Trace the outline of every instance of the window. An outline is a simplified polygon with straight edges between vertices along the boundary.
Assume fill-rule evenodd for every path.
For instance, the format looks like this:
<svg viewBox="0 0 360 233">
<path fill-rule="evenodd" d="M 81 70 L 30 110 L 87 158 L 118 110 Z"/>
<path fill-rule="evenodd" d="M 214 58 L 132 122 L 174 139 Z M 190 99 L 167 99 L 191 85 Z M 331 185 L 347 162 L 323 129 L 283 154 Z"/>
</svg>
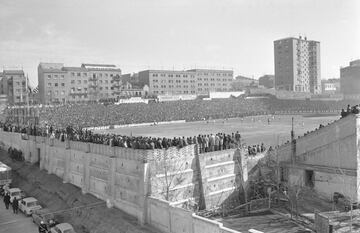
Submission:
<svg viewBox="0 0 360 233">
<path fill-rule="evenodd" d="M 71 80 L 71 84 L 75 84 L 75 80 Z"/>
<path fill-rule="evenodd" d="M 51 75 L 48 75 L 48 79 L 51 79 Z"/>
<path fill-rule="evenodd" d="M 51 87 L 52 86 L 51 83 L 48 83 L 48 87 Z"/>
<path fill-rule="evenodd" d="M 83 76 L 86 77 L 87 77 L 87 73 L 83 73 Z"/>
<path fill-rule="evenodd" d="M 65 85 L 65 83 L 61 83 L 61 86 L 64 87 Z"/>
<path fill-rule="evenodd" d="M 80 77 L 81 75 L 81 73 L 77 73 L 77 76 Z"/>
<path fill-rule="evenodd" d="M 105 87 L 105 90 L 108 90 L 108 87 Z"/>
<path fill-rule="evenodd" d="M 75 76 L 75 73 L 73 72 L 71 72 L 71 76 Z"/>
<path fill-rule="evenodd" d="M 58 95 L 59 92 L 57 91 L 55 91 L 55 95 Z"/>
<path fill-rule="evenodd" d="M 108 84 L 108 80 L 105 80 L 105 84 Z"/>
<path fill-rule="evenodd" d="M 58 75 L 54 75 L 54 78 L 58 78 Z"/>
<path fill-rule="evenodd" d="M 65 95 L 65 91 L 61 91 L 61 95 Z"/>
<path fill-rule="evenodd" d="M 51 95 L 51 91 L 47 91 L 49 92 L 46 94 Z"/>
<path fill-rule="evenodd" d="M 85 83 L 83 84 L 87 84 L 87 80 L 82 81 Z"/>
<path fill-rule="evenodd" d="M 84 91 L 87 92 L 87 88 L 84 88 Z"/>
<path fill-rule="evenodd" d="M 64 75 L 59 76 L 62 78 L 60 79 L 64 79 Z"/>
<path fill-rule="evenodd" d="M 81 80 L 78 80 L 78 84 L 81 84 Z"/>
<path fill-rule="evenodd" d="M 56 86 L 54 87 L 58 87 L 58 83 L 53 84 Z"/>
</svg>

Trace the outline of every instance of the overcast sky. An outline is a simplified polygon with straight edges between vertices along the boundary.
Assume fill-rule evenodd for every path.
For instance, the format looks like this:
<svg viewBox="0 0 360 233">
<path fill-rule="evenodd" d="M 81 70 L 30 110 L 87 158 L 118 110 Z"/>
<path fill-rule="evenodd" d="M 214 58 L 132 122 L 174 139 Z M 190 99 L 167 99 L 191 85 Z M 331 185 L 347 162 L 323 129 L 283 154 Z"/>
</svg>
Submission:
<svg viewBox="0 0 360 233">
<path fill-rule="evenodd" d="M 37 66 L 39 62 L 61 62 L 68 66 L 78 66 L 82 63 L 109 63 L 118 65 L 124 73 L 135 72 L 146 69 L 178 69 L 201 68 L 234 69 L 233 73 L 257 78 L 262 74 L 274 74 L 273 55 L 273 41 L 284 37 L 306 35 L 308 39 L 321 41 L 321 66 L 323 79 L 339 77 L 339 67 L 347 65 L 350 60 L 360 58 L 360 1 L 356 0 L 209 0 L 105 0 L 99 1 L 85 0 L 0 0 L 0 66 L 7 68 L 22 67 L 29 76 L 33 85 L 37 84 Z"/>
</svg>

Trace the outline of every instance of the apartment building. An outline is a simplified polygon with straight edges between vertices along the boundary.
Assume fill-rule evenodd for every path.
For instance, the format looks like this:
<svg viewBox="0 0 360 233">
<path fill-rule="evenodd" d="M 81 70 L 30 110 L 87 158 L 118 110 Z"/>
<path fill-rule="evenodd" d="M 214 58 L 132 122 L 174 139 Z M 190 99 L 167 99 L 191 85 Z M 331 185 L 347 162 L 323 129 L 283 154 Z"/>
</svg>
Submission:
<svg viewBox="0 0 360 233">
<path fill-rule="evenodd" d="M 123 90 L 129 87 L 120 82 L 121 73 L 121 69 L 116 67 L 115 65 L 103 64 L 83 64 L 79 67 L 67 67 L 60 63 L 40 63 L 38 67 L 38 81 L 40 101 L 42 104 L 57 102 L 57 103 L 74 102 L 78 102 L 97 101 L 105 99 L 115 99 L 120 97 Z"/>
<path fill-rule="evenodd" d="M 197 69 L 193 69 L 191 70 L 182 71 L 166 70 L 147 70 L 139 72 L 137 76 L 138 82 L 142 85 L 147 85 L 149 89 L 149 94 L 158 95 L 196 95 L 207 94 L 211 92 L 228 91 L 231 89 L 231 84 L 233 80 L 233 71 L 229 70 L 219 70 Z"/>
<path fill-rule="evenodd" d="M 1 77 L 0 84 L 0 94 L 5 95 L 7 95 L 7 102 L 10 104 L 22 104 L 27 103 L 28 99 L 28 83 L 23 70 L 3 70 Z"/>
<path fill-rule="evenodd" d="M 321 94 L 320 52 L 320 42 L 309 40 L 305 37 L 300 37 L 298 38 L 287 38 L 274 41 L 274 50 L 275 72 L 275 88 L 278 90 L 284 90 L 298 92 L 310 92 L 314 94 Z"/>
</svg>

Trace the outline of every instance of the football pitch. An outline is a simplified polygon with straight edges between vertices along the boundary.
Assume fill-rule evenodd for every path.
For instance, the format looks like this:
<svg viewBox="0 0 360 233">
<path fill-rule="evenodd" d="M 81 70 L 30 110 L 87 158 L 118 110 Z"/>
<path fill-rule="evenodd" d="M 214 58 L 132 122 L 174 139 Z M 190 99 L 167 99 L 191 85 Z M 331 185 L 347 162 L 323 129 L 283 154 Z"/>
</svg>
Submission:
<svg viewBox="0 0 360 233">
<path fill-rule="evenodd" d="M 165 124 L 161 125 L 127 127 L 107 130 L 98 130 L 95 132 L 106 133 L 113 133 L 123 135 L 163 137 L 173 138 L 171 137 L 194 136 L 200 134 L 204 134 L 219 133 L 219 132 L 231 134 L 233 132 L 239 131 L 246 144 L 251 145 L 263 143 L 268 146 L 281 144 L 290 139 L 292 124 L 292 117 L 294 117 L 294 129 L 296 138 L 303 135 L 308 131 L 311 131 L 319 127 L 320 124 L 326 125 L 331 122 L 340 118 L 340 115 L 330 116 L 321 116 L 317 115 L 311 116 L 293 115 L 295 116 L 285 115 L 277 115 L 273 116 L 267 115 L 259 116 L 241 118 L 237 118 L 225 120 L 220 119 L 207 121 Z"/>
</svg>

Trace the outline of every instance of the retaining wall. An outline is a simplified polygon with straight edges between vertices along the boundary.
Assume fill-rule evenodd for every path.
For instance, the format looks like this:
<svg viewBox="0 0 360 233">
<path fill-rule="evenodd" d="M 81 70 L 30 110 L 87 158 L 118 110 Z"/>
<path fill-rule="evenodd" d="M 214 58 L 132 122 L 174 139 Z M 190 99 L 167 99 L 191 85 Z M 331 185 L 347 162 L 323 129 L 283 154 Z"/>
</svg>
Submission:
<svg viewBox="0 0 360 233">
<path fill-rule="evenodd" d="M 231 198 L 234 194 L 237 187 L 237 181 L 241 174 L 238 163 L 238 158 L 243 154 L 238 150 L 229 150 L 198 154 L 196 145 L 190 145 L 180 149 L 174 147 L 166 150 L 137 150 L 98 144 L 70 141 L 61 142 L 60 140 L 36 136 L 23 135 L 18 133 L 0 131 L 0 146 L 6 150 L 10 147 L 16 148 L 22 151 L 26 161 L 33 163 L 39 163 L 39 168 L 47 170 L 49 174 L 54 174 L 62 178 L 64 182 L 70 183 L 80 188 L 83 193 L 90 193 L 99 198 L 137 218 L 142 224 L 148 221 L 148 196 L 153 195 L 158 198 L 164 199 L 164 181 L 166 177 L 174 180 L 170 187 L 171 201 L 178 205 L 191 200 L 196 202 L 203 201 L 203 207 L 211 208 L 215 205 L 219 205 Z M 175 209 L 172 219 L 176 218 L 178 212 L 182 215 L 182 211 Z M 160 211 L 153 208 L 152 212 Z M 244 159 L 242 165 L 247 164 Z M 247 170 L 242 171 L 247 175 Z M 176 182 L 179 178 L 181 182 Z"/>
<path fill-rule="evenodd" d="M 290 184 L 298 183 L 304 185 L 308 184 L 306 171 L 313 172 L 313 188 L 318 192 L 331 199 L 334 192 L 340 192 L 355 201 L 360 201 L 360 180 L 358 175 L 360 158 L 360 115 L 351 114 L 326 126 L 311 132 L 306 135 L 296 139 L 294 146 L 290 143 L 283 145 L 277 150 L 277 160 L 282 163 L 282 166 L 289 168 L 288 177 Z"/>
</svg>

